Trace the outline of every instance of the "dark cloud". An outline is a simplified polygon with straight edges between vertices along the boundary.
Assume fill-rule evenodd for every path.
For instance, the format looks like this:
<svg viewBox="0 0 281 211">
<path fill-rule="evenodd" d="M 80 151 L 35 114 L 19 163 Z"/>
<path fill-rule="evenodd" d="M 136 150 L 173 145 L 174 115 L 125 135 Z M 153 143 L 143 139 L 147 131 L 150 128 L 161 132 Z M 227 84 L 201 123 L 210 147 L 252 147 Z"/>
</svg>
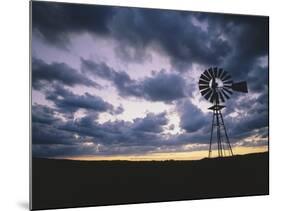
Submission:
<svg viewBox="0 0 281 211">
<path fill-rule="evenodd" d="M 231 118 L 227 117 L 226 119 L 226 123 L 229 128 L 229 132 L 232 137 L 241 137 L 241 135 L 248 135 L 248 133 L 256 132 L 257 130 L 268 127 L 269 125 L 269 117 L 268 110 L 266 109 L 261 111 L 257 108 L 254 107 L 253 110 L 249 109 L 249 113 L 243 114 L 235 118 Z"/>
<path fill-rule="evenodd" d="M 152 113 L 148 113 L 145 118 L 139 118 L 135 119 L 132 128 L 135 132 L 136 131 L 150 132 L 159 133 L 163 132 L 163 126 L 167 124 L 168 122 L 168 120 L 166 116 L 166 113 L 161 113 L 158 115 L 156 115 Z"/>
<path fill-rule="evenodd" d="M 53 158 L 58 157 L 64 157 L 76 155 L 80 155 L 83 153 L 85 153 L 85 149 L 84 152 L 80 151 L 81 153 L 76 152 L 79 151 L 79 145 L 65 145 L 59 144 L 55 145 L 49 144 L 33 144 L 32 149 L 32 153 L 33 157 Z"/>
<path fill-rule="evenodd" d="M 66 42 L 71 34 L 86 32 L 98 34 L 115 39 L 119 46 L 115 50 L 118 57 L 127 62 L 132 60 L 135 61 L 146 59 L 148 47 L 152 47 L 157 50 L 167 55 L 175 66 L 176 70 L 180 70 L 193 63 L 197 63 L 207 65 L 218 65 L 222 66 L 232 73 L 233 77 L 241 80 L 246 78 L 257 58 L 268 54 L 268 18 L 259 16 L 247 16 L 209 13 L 174 11 L 168 10 L 146 9 L 102 6 L 94 5 L 72 4 L 33 2 L 33 29 L 38 31 L 48 40 L 55 45 L 59 45 Z M 128 79 L 126 75 L 119 74 L 121 80 L 127 81 Z"/>
<path fill-rule="evenodd" d="M 264 93 L 264 94 L 268 93 L 269 84 L 268 83 L 269 77 L 268 70 L 268 66 L 263 67 L 259 65 L 255 64 L 254 64 L 250 70 L 248 74 L 247 80 L 250 94 L 251 93 Z M 265 98 L 264 100 L 266 100 Z"/>
<path fill-rule="evenodd" d="M 48 125 L 39 123 L 35 123 L 32 127 L 32 141 L 33 145 L 38 145 L 36 144 L 45 145 L 57 145 L 55 144 L 64 145 L 68 145 L 79 144 L 78 140 L 75 140 L 74 135 L 73 133 L 70 133 L 66 131 L 60 130 L 51 125 Z"/>
<path fill-rule="evenodd" d="M 135 80 L 131 79 L 129 75 L 124 71 L 117 71 L 110 67 L 106 64 L 103 62 L 99 63 L 81 58 L 81 68 L 84 73 L 93 75 L 112 82 L 115 86 L 119 92 L 120 96 L 133 96 L 140 97 L 143 95 L 143 91 L 139 84 Z"/>
<path fill-rule="evenodd" d="M 74 156 L 91 156 L 96 155 L 94 156 L 101 155 L 105 156 L 120 155 L 142 155 L 147 153 L 151 151 L 156 147 L 152 146 L 124 146 L 120 147 L 119 145 L 111 145 L 110 147 L 106 147 L 102 145 L 98 144 L 98 145 L 93 144 L 89 145 L 41 145 L 37 144 L 39 145 L 34 145 L 32 150 L 33 156 L 38 157 L 52 157 L 50 158 L 58 157 L 62 157 L 62 158 Z"/>
<path fill-rule="evenodd" d="M 148 46 L 152 46 L 170 57 L 171 61 L 179 70 L 183 67 L 193 63 L 214 64 L 218 64 L 231 50 L 227 42 L 220 38 L 218 33 L 210 33 L 197 26 L 193 23 L 192 18 L 195 18 L 193 12 L 185 13 L 181 11 L 161 10 L 141 9 L 123 8 L 118 10 L 117 14 L 111 23 L 111 30 L 112 36 L 118 40 L 120 44 L 120 52 L 130 60 L 132 58 L 139 58 L 135 55 L 142 55 Z M 124 54 L 125 49 L 129 49 L 130 51 Z M 129 47 L 133 48 L 133 52 Z"/>
<path fill-rule="evenodd" d="M 177 107 L 179 115 L 180 115 L 180 124 L 181 128 L 190 133 L 195 132 L 201 129 L 209 123 L 208 118 L 209 120 L 210 116 L 205 114 L 198 108 L 188 100 L 184 100 L 184 101 L 178 103 Z"/>
<path fill-rule="evenodd" d="M 168 120 L 165 113 L 155 114 L 149 113 L 143 118 L 137 118 L 132 121 L 134 122 L 119 121 L 100 123 L 96 122 L 96 116 L 90 115 L 74 120 L 69 120 L 65 122 L 61 121 L 54 122 L 51 124 L 43 124 L 36 122 L 34 123 L 32 136 L 34 145 L 38 145 L 34 149 L 34 154 L 38 156 L 51 156 L 58 155 L 62 156 L 71 155 L 85 155 L 85 153 L 96 154 L 133 153 L 147 152 L 147 150 L 152 150 L 161 144 L 162 139 L 161 132 L 163 132 L 163 127 L 167 124 Z M 96 146 L 102 146 L 101 149 L 97 150 Z M 47 153 L 40 150 L 47 148 Z M 90 147 L 84 147 L 86 143 Z M 135 149 L 139 149 L 139 152 L 136 152 Z M 94 145 L 94 149 L 90 148 Z M 69 145 L 76 145 L 73 147 Z"/>
<path fill-rule="evenodd" d="M 55 110 L 49 107 L 43 105 L 35 104 L 33 105 L 32 106 L 32 122 L 34 123 L 51 124 L 57 121 L 59 119 L 55 117 Z"/>
<path fill-rule="evenodd" d="M 268 127 L 268 113 L 266 112 L 262 112 L 264 113 L 261 113 L 246 117 L 242 119 L 241 118 L 241 123 L 237 122 L 236 127 L 233 128 L 236 129 L 237 132 L 241 133 L 245 131 L 251 131 L 259 129 L 266 127 Z"/>
<path fill-rule="evenodd" d="M 104 111 L 112 112 L 114 111 L 114 107 L 109 103 L 105 102 L 101 97 L 92 95 L 86 92 L 85 94 L 81 95 L 77 95 L 66 89 L 63 86 L 59 85 L 54 85 L 52 88 L 46 91 L 46 99 L 50 100 L 55 104 L 57 108 L 61 109 L 62 113 L 67 111 L 72 113 L 76 111 L 80 108 L 98 112 L 106 112 Z"/>
<path fill-rule="evenodd" d="M 99 87 L 100 86 L 96 83 L 87 78 L 74 69 L 68 66 L 67 64 L 63 63 L 54 62 L 50 64 L 45 63 L 43 60 L 34 58 L 32 60 L 32 87 L 35 89 L 40 89 L 53 82 L 57 82 L 70 86 L 78 85 L 89 86 Z"/>
<path fill-rule="evenodd" d="M 161 52 L 169 55 L 172 63 L 179 68 L 192 63 L 217 64 L 230 52 L 229 44 L 219 37 L 219 32 L 213 30 L 214 34 L 203 30 L 191 20 L 196 18 L 193 12 L 186 13 L 179 11 L 117 7 L 100 6 L 96 5 L 69 4 L 34 2 L 32 10 L 33 31 L 38 31 L 43 38 L 52 44 L 66 48 L 69 41 L 69 35 L 77 33 L 86 32 L 97 34 L 112 38 L 118 41 L 119 46 L 116 50 L 117 56 L 128 61 L 132 60 L 135 61 L 146 59 L 146 47 L 153 46 Z"/>
<path fill-rule="evenodd" d="M 185 97 L 185 91 L 186 85 L 184 80 L 179 74 L 173 73 L 168 73 L 164 70 L 162 70 L 149 77 L 145 77 L 144 79 L 138 81 L 131 79 L 127 73 L 123 71 L 117 71 L 110 67 L 104 63 L 97 63 L 93 61 L 81 58 L 81 63 L 83 72 L 88 73 L 92 75 L 97 76 L 103 79 L 111 81 L 118 91 L 121 96 L 131 96 L 144 98 L 151 101 L 162 101 L 168 103 L 181 98 Z"/>
<path fill-rule="evenodd" d="M 32 19 L 33 31 L 37 32 L 44 40 L 53 45 L 67 49 L 69 44 L 69 35 L 77 33 L 88 32 L 103 35 L 107 34 L 109 30 L 107 23 L 112 17 L 114 13 L 113 8 L 104 6 L 80 4 L 73 4 L 53 2 L 38 2 L 34 1 L 32 4 Z"/>
<path fill-rule="evenodd" d="M 190 64 L 195 63 L 210 65 L 219 65 L 223 64 L 229 71 L 235 72 L 237 77 L 243 76 L 243 72 L 247 73 L 255 58 L 267 54 L 268 50 L 268 18 L 259 16 L 248 16 L 208 13 L 176 11 L 168 10 L 131 8 L 76 4 L 70 4 L 43 2 L 33 2 L 33 30 L 39 31 L 42 36 L 52 44 L 60 46 L 65 45 L 70 35 L 75 33 L 88 32 L 94 34 L 98 34 L 115 39 L 119 46 L 116 50 L 116 54 L 124 61 L 143 61 L 147 53 L 147 47 L 151 47 L 169 56 L 171 61 L 179 70 Z"/>
<path fill-rule="evenodd" d="M 66 131 L 62 131 L 58 129 L 58 126 L 63 124 L 62 120 L 60 118 L 56 117 L 56 110 L 52 108 L 43 105 L 35 104 L 33 105 L 32 106 L 32 143 L 35 145 L 39 144 L 48 145 L 61 144 L 68 145 L 70 144 L 79 143 L 79 140 L 74 140 L 74 134 L 70 133 Z"/>
<path fill-rule="evenodd" d="M 228 39 L 230 44 L 233 51 L 228 57 L 226 57 L 222 64 L 232 75 L 235 80 L 249 80 L 249 73 L 257 67 L 258 59 L 264 56 L 268 56 L 269 46 L 269 27 L 269 21 L 268 17 L 254 16 L 234 16 L 233 18 L 229 17 L 226 21 L 222 21 L 222 16 L 217 20 L 217 24 L 222 28 L 226 24 L 228 24 L 228 30 L 225 30 L 224 36 Z M 258 70 L 254 70 L 256 75 L 260 75 Z M 264 79 L 263 83 L 267 83 L 266 78 L 260 77 Z"/>
<path fill-rule="evenodd" d="M 109 121 L 102 124 L 99 123 L 89 116 L 86 116 L 77 120 L 73 122 L 69 122 L 60 128 L 67 131 L 75 132 L 80 133 L 78 134 L 94 137 L 94 140 L 100 143 L 105 144 L 132 144 L 132 143 L 136 144 L 145 145 L 148 143 L 153 143 L 159 139 L 157 138 L 163 130 L 163 126 L 167 124 L 167 118 L 165 113 L 156 114 L 150 113 L 143 118 L 137 118 L 133 120 L 133 122 L 122 121 L 118 120 L 113 122 Z"/>
<path fill-rule="evenodd" d="M 195 149 L 194 147 L 193 150 L 200 150 L 202 146 L 200 145 L 204 145 L 205 149 L 209 148 L 208 147 L 210 136 L 209 131 L 210 133 L 210 130 L 207 132 L 203 130 L 203 128 L 200 130 L 196 130 L 198 131 L 188 133 L 188 132 L 183 133 L 173 136 L 170 141 L 173 145 L 177 146 L 190 145 L 195 145 Z M 196 145 L 200 147 L 198 149 L 196 146 Z"/>
<path fill-rule="evenodd" d="M 151 77 L 146 78 L 141 82 L 143 89 L 145 97 L 153 101 L 158 101 L 171 102 L 171 101 L 185 97 L 185 82 L 181 76 L 177 74 L 169 74 L 162 70 Z"/>
</svg>

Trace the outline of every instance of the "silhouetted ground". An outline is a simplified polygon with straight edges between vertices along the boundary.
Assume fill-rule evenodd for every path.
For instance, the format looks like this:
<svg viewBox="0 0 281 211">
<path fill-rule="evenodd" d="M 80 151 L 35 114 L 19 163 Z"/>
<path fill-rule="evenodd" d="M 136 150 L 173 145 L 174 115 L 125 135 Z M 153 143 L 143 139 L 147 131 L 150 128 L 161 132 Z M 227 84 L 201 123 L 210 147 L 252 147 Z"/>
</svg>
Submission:
<svg viewBox="0 0 281 211">
<path fill-rule="evenodd" d="M 86 206 L 91 206 L 148 202 L 195 199 L 221 197 L 226 197 L 256 195 L 263 195 L 269 193 L 269 188 L 268 153 L 259 153 L 217 159 L 205 159 L 197 161 L 82 161 L 56 160 L 33 158 L 33 162 L 32 209 L 60 208 Z"/>
</svg>

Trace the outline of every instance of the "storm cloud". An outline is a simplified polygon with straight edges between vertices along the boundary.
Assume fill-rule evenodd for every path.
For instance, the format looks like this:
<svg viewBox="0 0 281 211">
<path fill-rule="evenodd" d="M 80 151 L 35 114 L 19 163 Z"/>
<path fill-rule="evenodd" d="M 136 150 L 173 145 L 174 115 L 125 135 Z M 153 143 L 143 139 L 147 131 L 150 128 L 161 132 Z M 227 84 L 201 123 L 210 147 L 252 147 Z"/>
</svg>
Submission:
<svg viewBox="0 0 281 211">
<path fill-rule="evenodd" d="M 50 64 L 45 63 L 42 59 L 33 58 L 32 61 L 32 84 L 33 88 L 38 89 L 40 89 L 48 84 L 53 82 L 57 82 L 70 86 L 78 85 L 89 86 L 93 86 L 98 87 L 98 84 L 92 81 L 84 76 L 74 69 L 66 65 L 68 64 L 55 62 Z"/>
<path fill-rule="evenodd" d="M 73 152 L 79 149 L 80 153 L 89 152 L 89 148 L 81 149 L 81 145 L 86 144 L 91 146 L 95 145 L 104 146 L 105 148 L 103 152 L 95 151 L 91 153 L 98 154 L 105 154 L 115 152 L 114 146 L 120 148 L 120 150 L 124 149 L 128 152 L 130 146 L 133 148 L 138 146 L 141 148 L 150 149 L 151 150 L 160 145 L 163 140 L 161 133 L 168 120 L 165 113 L 156 114 L 150 113 L 143 118 L 137 118 L 132 122 L 120 121 L 100 123 L 96 122 L 96 116 L 88 115 L 74 121 L 63 121 L 59 120 L 50 124 L 44 124 L 38 121 L 34 121 L 33 128 L 33 137 L 34 141 L 33 144 L 37 145 L 36 148 L 48 148 L 49 149 L 53 146 L 54 150 L 53 152 L 45 153 L 43 154 L 50 156 L 58 149 L 62 148 L 73 149 L 73 151 L 65 151 L 63 155 L 72 155 Z M 35 119 L 39 119 L 40 113 L 37 112 L 33 115 Z M 40 145 L 45 145 L 41 147 L 39 147 Z M 146 151 L 142 149 L 141 152 Z"/>
<path fill-rule="evenodd" d="M 212 113 L 207 110 L 208 102 L 203 99 L 198 89 L 198 78 L 203 71 L 210 66 L 222 67 L 231 74 L 234 81 L 247 81 L 249 93 L 245 94 L 235 92 L 225 104 L 226 108 L 222 110 L 232 146 L 256 147 L 268 145 L 268 65 L 268 17 L 235 15 L 151 9 L 45 2 L 32 2 L 32 35 L 38 43 L 33 47 L 32 58 L 32 128 L 33 156 L 44 157 L 61 157 L 90 155 L 143 155 L 157 152 L 177 152 L 203 150 L 208 148 Z"/>
<path fill-rule="evenodd" d="M 74 112 L 78 109 L 81 108 L 95 111 L 99 112 L 108 111 L 113 111 L 113 106 L 110 104 L 106 102 L 100 97 L 92 95 L 88 93 L 86 93 L 83 95 L 77 95 L 59 85 L 54 85 L 51 90 L 46 91 L 46 99 L 51 100 L 55 104 L 57 108 L 61 108 L 65 111 L 69 111 Z"/>
<path fill-rule="evenodd" d="M 32 17 L 33 31 L 43 37 L 44 40 L 50 44 L 55 45 L 62 48 L 68 49 L 70 43 L 69 36 L 71 34 L 75 34 L 85 32 L 89 32 L 104 35 L 108 33 L 109 29 L 107 25 L 108 20 L 112 18 L 114 11 L 112 8 L 103 6 L 95 6 L 79 4 L 72 4 L 52 2 L 32 2 Z"/>
<path fill-rule="evenodd" d="M 188 132 L 195 132 L 199 130 L 208 124 L 209 126 L 207 119 L 211 118 L 210 117 L 210 115 L 208 115 L 204 114 L 201 110 L 194 105 L 188 100 L 186 100 L 184 101 L 179 103 L 177 107 L 178 107 L 178 111 L 180 115 L 180 124 L 181 128 L 182 128 Z"/>
<path fill-rule="evenodd" d="M 226 56 L 230 51 L 229 44 L 224 40 L 220 38 L 220 31 L 215 31 L 211 34 L 198 25 L 202 24 L 197 19 L 196 12 L 185 13 L 180 11 L 162 10 L 145 10 L 137 8 L 126 8 L 102 6 L 77 5 L 56 3 L 33 3 L 33 30 L 38 33 L 47 41 L 52 44 L 66 48 L 70 45 L 69 36 L 72 34 L 79 34 L 86 32 L 113 38 L 119 42 L 119 46 L 116 50 L 118 56 L 123 60 L 132 61 L 142 60 L 146 54 L 146 50 L 149 46 L 153 46 L 161 52 L 170 56 L 172 63 L 180 69 L 184 66 L 193 63 L 216 64 L 220 63 L 222 58 Z M 208 43 L 204 41 L 208 39 Z"/>
<path fill-rule="evenodd" d="M 128 96 L 141 97 L 153 101 L 162 101 L 168 103 L 181 98 L 185 97 L 185 93 L 186 85 L 184 80 L 179 74 L 175 73 L 168 73 L 164 70 L 159 71 L 151 76 L 138 81 L 134 80 L 124 71 L 117 71 L 110 67 L 104 63 L 98 63 L 89 60 L 81 59 L 82 70 L 86 73 L 89 73 L 93 75 L 112 82 L 114 84 L 121 96 Z"/>
</svg>

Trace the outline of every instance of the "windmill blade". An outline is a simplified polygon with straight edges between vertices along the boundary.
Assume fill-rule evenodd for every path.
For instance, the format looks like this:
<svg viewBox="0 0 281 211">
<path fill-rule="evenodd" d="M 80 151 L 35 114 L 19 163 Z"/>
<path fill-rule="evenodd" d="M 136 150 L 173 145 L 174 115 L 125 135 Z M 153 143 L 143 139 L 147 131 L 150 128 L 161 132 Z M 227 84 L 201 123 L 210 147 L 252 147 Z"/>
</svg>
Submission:
<svg viewBox="0 0 281 211">
<path fill-rule="evenodd" d="M 227 73 L 228 75 L 227 71 L 223 71 L 220 78 L 222 81 L 225 76 L 226 78 Z"/>
<path fill-rule="evenodd" d="M 226 80 L 228 81 L 223 81 L 224 84 L 232 84 L 234 82 L 231 80 Z"/>
<path fill-rule="evenodd" d="M 203 96 L 209 92 L 210 91 L 212 90 L 209 88 L 206 89 L 201 91 L 202 96 Z"/>
<path fill-rule="evenodd" d="M 206 75 L 202 74 L 201 74 L 200 78 L 207 81 L 210 81 L 210 77 L 209 79 Z"/>
<path fill-rule="evenodd" d="M 220 98 L 223 103 L 225 102 L 224 98 L 222 93 L 221 92 L 223 91 L 219 91 L 218 93 Z"/>
<path fill-rule="evenodd" d="M 219 100 L 218 95 L 216 91 L 213 91 L 212 95 L 211 96 L 210 100 L 213 104 L 216 100 L 217 103 L 219 103 Z"/>
<path fill-rule="evenodd" d="M 241 82 L 233 83 L 231 88 L 235 91 L 241 92 L 248 93 L 247 83 L 244 81 Z"/>
<path fill-rule="evenodd" d="M 224 95 L 226 99 L 229 99 L 230 98 L 226 93 L 223 88 L 221 91 L 223 95 Z"/>
<path fill-rule="evenodd" d="M 213 79 L 215 77 L 214 74 L 213 70 L 214 69 L 210 68 L 208 70 L 209 73 L 212 77 Z"/>
<path fill-rule="evenodd" d="M 204 98 L 209 101 L 209 99 L 212 93 L 212 91 L 213 90 L 209 89 L 207 91 L 206 89 L 207 93 L 204 95 L 203 96 Z M 202 95 L 202 92 L 201 93 Z M 205 91 L 205 90 L 204 90 L 204 91 Z"/>
<path fill-rule="evenodd" d="M 208 70 L 206 70 L 202 73 L 205 75 L 209 78 L 210 81 L 212 79 L 212 75 L 210 74 Z"/>
<path fill-rule="evenodd" d="M 223 81 L 225 81 L 231 79 L 231 76 L 228 74 L 227 74 L 222 78 L 220 79 Z"/>
<path fill-rule="evenodd" d="M 213 76 L 218 77 L 218 72 L 217 67 L 215 67 L 213 68 L 214 74 L 215 75 Z"/>
<path fill-rule="evenodd" d="M 209 81 L 206 81 L 202 79 L 199 80 L 199 85 L 209 85 Z"/>
<path fill-rule="evenodd" d="M 218 78 L 221 78 L 223 71 L 223 69 L 221 68 L 219 68 L 218 73 Z"/>
<path fill-rule="evenodd" d="M 228 94 L 232 95 L 232 92 L 229 88 L 223 87 L 223 90 L 227 92 Z"/>
<path fill-rule="evenodd" d="M 199 89 L 200 91 L 204 89 L 209 88 L 209 85 L 199 85 Z"/>
</svg>

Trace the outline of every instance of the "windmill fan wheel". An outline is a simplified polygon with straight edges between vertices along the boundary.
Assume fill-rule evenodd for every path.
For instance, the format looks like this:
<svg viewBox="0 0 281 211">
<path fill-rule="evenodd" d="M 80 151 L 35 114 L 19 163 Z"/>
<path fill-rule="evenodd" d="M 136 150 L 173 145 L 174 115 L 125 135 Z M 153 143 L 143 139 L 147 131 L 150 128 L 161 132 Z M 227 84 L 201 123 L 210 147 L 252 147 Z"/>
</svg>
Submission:
<svg viewBox="0 0 281 211">
<path fill-rule="evenodd" d="M 204 98 L 212 103 L 216 103 L 218 104 L 221 102 L 225 103 L 224 102 L 228 99 L 229 99 L 233 92 L 232 93 L 233 87 L 233 82 L 231 77 L 228 73 L 228 72 L 220 68 L 213 67 L 215 68 L 210 68 L 202 73 L 199 80 L 199 89 L 201 93 Z"/>
</svg>

